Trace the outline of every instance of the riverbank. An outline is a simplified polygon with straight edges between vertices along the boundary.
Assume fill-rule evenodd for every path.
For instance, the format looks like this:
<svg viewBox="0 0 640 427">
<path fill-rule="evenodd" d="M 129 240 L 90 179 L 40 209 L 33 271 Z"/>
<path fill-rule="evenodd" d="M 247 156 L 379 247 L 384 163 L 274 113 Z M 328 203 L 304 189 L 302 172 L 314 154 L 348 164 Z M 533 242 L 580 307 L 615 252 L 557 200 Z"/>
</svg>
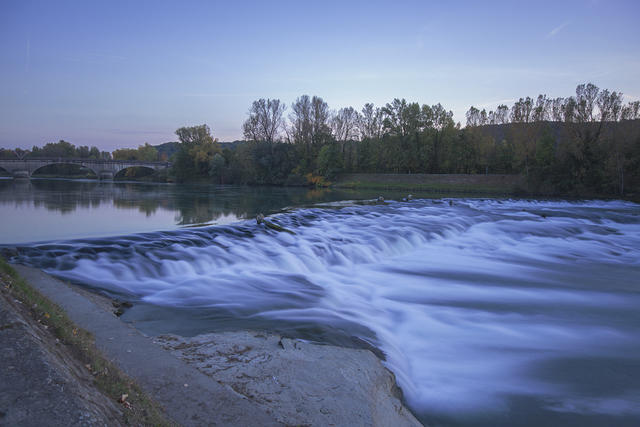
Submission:
<svg viewBox="0 0 640 427">
<path fill-rule="evenodd" d="M 344 174 L 334 181 L 332 186 L 336 188 L 416 191 L 445 194 L 470 194 L 513 195 L 523 191 L 524 182 L 520 175 L 440 174 Z"/>
<path fill-rule="evenodd" d="M 0 388 L 0 424 L 15 425 L 41 425 L 43 420 L 52 425 L 175 425 L 163 413 L 159 405 L 147 396 L 134 381 L 119 369 L 96 348 L 93 335 L 72 321 L 64 310 L 24 280 L 13 268 L 0 258 L 0 341 L 4 350 L 1 355 Z"/>
<path fill-rule="evenodd" d="M 630 193 L 624 195 L 587 192 L 551 193 L 544 193 L 527 190 L 526 178 L 521 175 L 490 174 L 486 175 L 478 174 L 343 174 L 332 182 L 331 188 L 344 189 L 363 190 L 419 192 L 422 197 L 441 197 L 447 195 L 457 197 L 476 197 L 480 196 L 503 197 L 548 197 L 570 199 L 592 199 L 615 200 L 620 199 L 640 203 L 640 194 Z"/>
<path fill-rule="evenodd" d="M 15 270 L 31 285 L 26 288 L 40 292 L 46 301 L 58 305 L 72 323 L 64 323 L 63 330 L 69 329 L 71 337 L 87 333 L 86 345 L 92 338 L 98 352 L 144 393 L 152 398 L 149 408 L 161 408 L 163 420 L 130 422 L 125 416 L 140 405 L 129 396 L 121 403 L 123 392 L 103 394 L 105 405 L 117 411 L 105 414 L 108 419 L 115 417 L 122 424 L 171 424 L 173 420 L 181 425 L 379 425 L 417 426 L 421 425 L 403 405 L 393 376 L 370 351 L 315 345 L 274 335 L 248 331 L 210 334 L 189 338 L 173 336 L 147 337 L 116 317 L 108 300 L 66 284 L 36 269 L 15 265 Z M 17 417 L 13 407 L 4 403 L 16 399 L 15 391 L 8 389 L 2 391 L 3 414 Z M 34 325 L 45 324 L 52 318 L 49 307 L 39 316 L 26 321 Z M 4 275 L 3 296 L 9 295 L 6 281 L 14 282 L 22 279 L 9 273 L 14 270 L 10 266 Z M 18 424 L 37 424 L 37 420 L 29 419 L 29 407 Z M 90 378 L 84 382 L 94 389 Z M 45 418 L 45 413 L 39 413 L 40 421 Z"/>
</svg>

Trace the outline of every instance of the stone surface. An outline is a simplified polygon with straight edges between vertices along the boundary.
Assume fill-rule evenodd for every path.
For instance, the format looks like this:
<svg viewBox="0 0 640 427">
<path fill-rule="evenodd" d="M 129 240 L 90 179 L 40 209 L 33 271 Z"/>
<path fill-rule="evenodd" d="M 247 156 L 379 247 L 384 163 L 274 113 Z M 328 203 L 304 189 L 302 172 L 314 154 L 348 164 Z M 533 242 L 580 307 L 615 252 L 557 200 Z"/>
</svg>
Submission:
<svg viewBox="0 0 640 427">
<path fill-rule="evenodd" d="M 318 345 L 261 333 L 244 331 L 207 334 L 189 338 L 170 335 L 158 337 L 156 341 L 178 356 L 249 401 L 272 412 L 278 421 L 285 425 L 416 426 L 421 425 L 403 405 L 393 376 L 370 351 Z"/>
</svg>

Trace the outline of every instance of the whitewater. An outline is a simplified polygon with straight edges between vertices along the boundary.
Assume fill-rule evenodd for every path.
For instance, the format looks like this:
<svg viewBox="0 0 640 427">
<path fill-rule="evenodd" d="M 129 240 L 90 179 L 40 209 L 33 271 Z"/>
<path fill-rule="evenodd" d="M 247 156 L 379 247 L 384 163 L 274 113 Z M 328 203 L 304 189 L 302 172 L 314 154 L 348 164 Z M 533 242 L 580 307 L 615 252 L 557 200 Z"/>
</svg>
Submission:
<svg viewBox="0 0 640 427">
<path fill-rule="evenodd" d="M 394 373 L 410 408 L 424 421 L 437 425 L 534 425 L 544 422 L 584 425 L 614 422 L 618 425 L 638 425 L 640 417 L 640 205 L 622 201 L 503 200 L 490 199 L 429 199 L 380 203 L 347 201 L 286 210 L 268 219 L 294 233 L 278 232 L 248 220 L 226 225 L 90 239 L 48 242 L 20 247 L 13 261 L 35 266 L 66 280 L 136 302 L 128 319 L 157 332 L 201 333 L 226 328 L 272 328 L 316 342 L 358 343 L 378 349 L 385 365 Z"/>
</svg>

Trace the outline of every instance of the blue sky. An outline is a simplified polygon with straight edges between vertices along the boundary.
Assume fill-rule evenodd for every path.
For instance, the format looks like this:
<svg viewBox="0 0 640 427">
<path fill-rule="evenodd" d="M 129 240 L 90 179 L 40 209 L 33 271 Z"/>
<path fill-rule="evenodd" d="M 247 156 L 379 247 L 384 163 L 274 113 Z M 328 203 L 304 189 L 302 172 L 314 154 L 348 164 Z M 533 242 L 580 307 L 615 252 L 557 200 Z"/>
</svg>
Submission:
<svg viewBox="0 0 640 427">
<path fill-rule="evenodd" d="M 416 1 L 313 2 L 115 1 L 56 1 L 0 0 L 0 147 L 29 147 L 63 139 L 78 145 L 95 145 L 105 150 L 175 140 L 174 130 L 181 126 L 208 123 L 216 137 L 225 141 L 241 138 L 241 126 L 251 102 L 262 97 L 278 98 L 289 104 L 300 94 L 320 95 L 335 109 L 352 105 L 359 110 L 366 101 L 381 105 L 397 97 L 428 104 L 440 103 L 454 112 L 455 119 L 464 123 L 464 112 L 472 105 L 491 108 L 501 102 L 509 103 L 515 98 L 545 93 L 552 97 L 572 95 L 578 83 L 592 82 L 601 87 L 624 92 L 630 101 L 640 99 L 640 1 L 598 1 L 470 2 Z"/>
</svg>

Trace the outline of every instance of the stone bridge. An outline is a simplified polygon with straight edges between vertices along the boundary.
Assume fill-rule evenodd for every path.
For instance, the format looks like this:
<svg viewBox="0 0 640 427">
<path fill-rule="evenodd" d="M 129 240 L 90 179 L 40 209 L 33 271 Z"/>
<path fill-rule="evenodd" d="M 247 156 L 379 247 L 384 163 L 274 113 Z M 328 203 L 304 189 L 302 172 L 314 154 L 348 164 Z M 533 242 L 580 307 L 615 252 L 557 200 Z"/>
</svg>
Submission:
<svg viewBox="0 0 640 427">
<path fill-rule="evenodd" d="M 76 164 L 87 168 L 93 171 L 100 180 L 110 180 L 119 172 L 125 169 L 133 167 L 143 167 L 155 170 L 166 169 L 170 167 L 172 163 L 166 162 L 157 162 L 105 160 L 59 158 L 55 159 L 51 158 L 39 158 L 41 159 L 5 160 L 0 160 L 0 167 L 8 172 L 15 178 L 30 178 L 35 171 L 45 166 L 56 164 Z"/>
</svg>

